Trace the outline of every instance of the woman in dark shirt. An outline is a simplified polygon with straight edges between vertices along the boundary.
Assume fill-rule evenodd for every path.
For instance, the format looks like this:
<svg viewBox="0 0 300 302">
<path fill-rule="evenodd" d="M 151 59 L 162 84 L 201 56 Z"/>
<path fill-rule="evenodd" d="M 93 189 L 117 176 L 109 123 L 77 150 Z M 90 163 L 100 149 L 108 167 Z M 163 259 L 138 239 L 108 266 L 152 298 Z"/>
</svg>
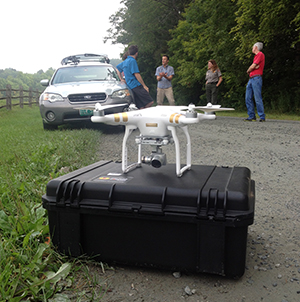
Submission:
<svg viewBox="0 0 300 302">
<path fill-rule="evenodd" d="M 217 94 L 218 88 L 222 81 L 222 75 L 220 70 L 215 60 L 209 60 L 208 63 L 208 69 L 206 73 L 206 89 L 207 103 L 210 103 L 214 105 L 217 104 Z"/>
</svg>

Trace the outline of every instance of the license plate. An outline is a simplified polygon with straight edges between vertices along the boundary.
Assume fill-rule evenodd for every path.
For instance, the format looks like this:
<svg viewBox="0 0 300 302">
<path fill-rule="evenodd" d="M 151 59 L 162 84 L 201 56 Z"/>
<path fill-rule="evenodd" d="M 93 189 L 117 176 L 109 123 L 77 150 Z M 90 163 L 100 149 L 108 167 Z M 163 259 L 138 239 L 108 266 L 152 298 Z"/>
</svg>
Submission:
<svg viewBox="0 0 300 302">
<path fill-rule="evenodd" d="M 79 112 L 80 116 L 92 116 L 93 114 L 93 110 L 89 109 L 80 109 Z"/>
</svg>

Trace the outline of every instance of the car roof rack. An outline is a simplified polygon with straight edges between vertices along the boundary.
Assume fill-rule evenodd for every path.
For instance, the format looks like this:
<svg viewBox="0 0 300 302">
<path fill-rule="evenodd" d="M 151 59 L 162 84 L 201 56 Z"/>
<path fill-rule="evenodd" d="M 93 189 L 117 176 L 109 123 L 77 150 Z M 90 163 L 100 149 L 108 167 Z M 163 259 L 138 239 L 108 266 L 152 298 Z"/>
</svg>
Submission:
<svg viewBox="0 0 300 302">
<path fill-rule="evenodd" d="M 69 56 L 63 59 L 61 62 L 62 65 L 68 65 L 68 64 L 72 65 L 76 65 L 81 62 L 92 62 L 109 63 L 110 61 L 107 55 L 103 54 L 102 55 L 96 54 L 84 53 L 86 54 L 81 54 L 77 55 Z"/>
</svg>

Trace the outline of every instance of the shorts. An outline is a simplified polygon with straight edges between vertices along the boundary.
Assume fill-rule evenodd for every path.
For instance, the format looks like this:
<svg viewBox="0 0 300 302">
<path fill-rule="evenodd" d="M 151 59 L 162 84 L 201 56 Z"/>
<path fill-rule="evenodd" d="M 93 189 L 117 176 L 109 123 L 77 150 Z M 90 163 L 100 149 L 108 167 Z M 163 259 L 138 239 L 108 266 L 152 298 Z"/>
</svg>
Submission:
<svg viewBox="0 0 300 302">
<path fill-rule="evenodd" d="M 142 108 L 146 107 L 149 103 L 153 102 L 153 100 L 152 98 L 146 90 L 141 85 L 132 89 L 135 104 L 139 109 Z"/>
</svg>

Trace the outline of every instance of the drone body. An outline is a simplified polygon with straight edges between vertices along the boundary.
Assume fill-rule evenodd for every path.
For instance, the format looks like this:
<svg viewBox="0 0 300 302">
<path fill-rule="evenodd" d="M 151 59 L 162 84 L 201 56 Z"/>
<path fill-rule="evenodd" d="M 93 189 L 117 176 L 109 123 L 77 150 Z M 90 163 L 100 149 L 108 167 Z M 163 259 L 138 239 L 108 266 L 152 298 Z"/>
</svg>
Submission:
<svg viewBox="0 0 300 302">
<path fill-rule="evenodd" d="M 179 110 L 179 106 L 155 106 L 157 107 L 146 108 L 148 109 L 137 110 L 101 116 L 97 116 L 97 111 L 95 111 L 94 116 L 91 117 L 92 122 L 99 123 L 104 123 L 112 125 L 122 125 L 129 126 L 127 125 L 136 126 L 143 135 L 156 136 L 160 137 L 168 135 L 169 133 L 167 126 L 183 127 L 184 125 L 198 123 L 200 118 L 200 114 L 197 114 L 193 117 L 187 117 Z M 214 119 L 216 115 L 211 115 L 209 116 L 205 116 L 205 118 Z"/>
<path fill-rule="evenodd" d="M 136 168 L 141 166 L 142 163 L 150 164 L 154 167 L 158 168 L 166 164 L 166 156 L 162 151 L 161 147 L 170 143 L 175 143 L 176 159 L 176 176 L 181 177 L 185 171 L 191 169 L 191 140 L 188 131 L 188 125 L 197 123 L 201 120 L 207 119 L 211 120 L 216 118 L 215 114 L 211 114 L 216 111 L 235 110 L 231 108 L 220 108 L 220 105 L 213 105 L 209 104 L 206 106 L 197 107 L 193 105 L 185 106 L 157 106 L 139 110 L 135 107 L 129 107 L 129 111 L 120 113 L 104 115 L 104 111 L 107 107 L 97 103 L 95 107 L 94 114 L 91 118 L 92 122 L 97 123 L 103 123 L 111 125 L 125 125 L 125 133 L 122 146 L 122 169 L 125 174 Z M 134 129 L 139 129 L 140 135 L 135 138 L 138 145 L 138 161 L 130 165 L 127 164 L 127 140 Z M 180 148 L 177 133 L 177 128 L 181 128 L 186 137 L 187 154 L 186 155 L 186 165 L 181 168 L 180 157 Z M 156 148 L 150 156 L 141 156 L 142 145 L 150 145 Z M 203 110 L 205 114 L 198 113 L 196 110 Z"/>
</svg>

